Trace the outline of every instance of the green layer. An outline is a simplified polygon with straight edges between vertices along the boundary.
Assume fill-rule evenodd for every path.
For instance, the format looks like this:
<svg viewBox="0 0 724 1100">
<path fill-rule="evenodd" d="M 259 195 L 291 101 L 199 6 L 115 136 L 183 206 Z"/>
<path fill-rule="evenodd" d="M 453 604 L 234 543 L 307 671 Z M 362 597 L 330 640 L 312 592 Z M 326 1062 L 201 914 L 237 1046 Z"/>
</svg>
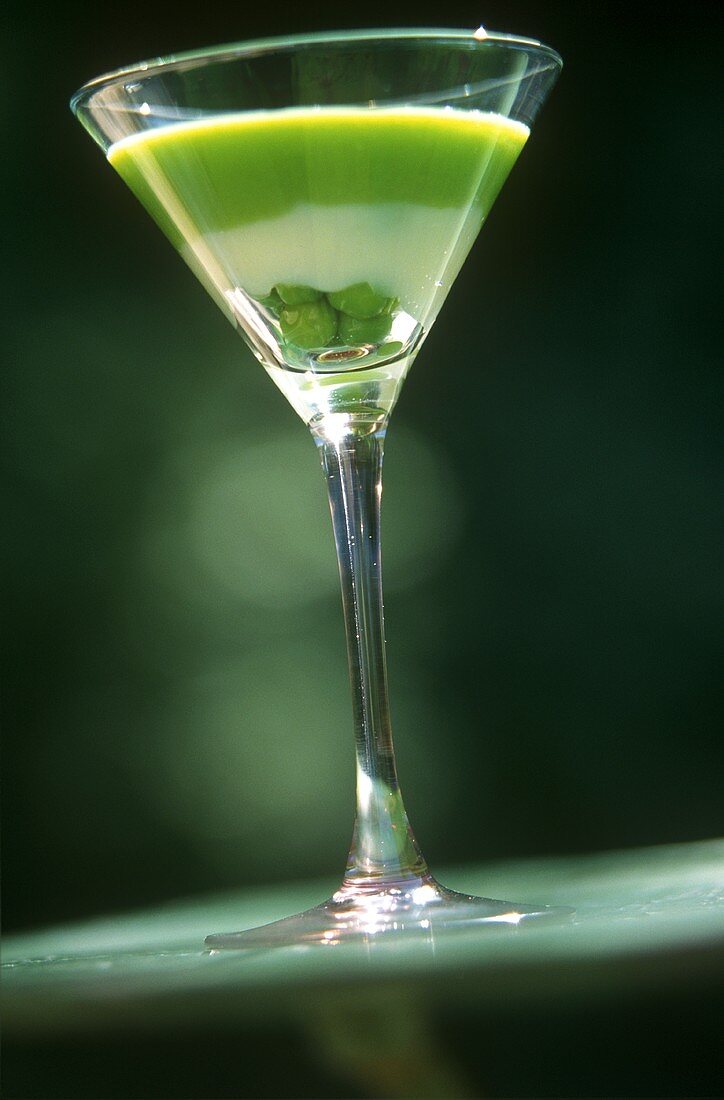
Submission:
<svg viewBox="0 0 724 1100">
<path fill-rule="evenodd" d="M 497 116 L 443 109 L 376 110 L 323 108 L 233 115 L 152 129 L 117 142 L 107 153 L 110 162 L 176 245 L 196 234 L 217 231 L 284 214 L 302 203 L 331 204 L 413 203 L 431 207 L 467 209 L 476 200 L 489 209 L 528 136 L 526 128 Z"/>
</svg>

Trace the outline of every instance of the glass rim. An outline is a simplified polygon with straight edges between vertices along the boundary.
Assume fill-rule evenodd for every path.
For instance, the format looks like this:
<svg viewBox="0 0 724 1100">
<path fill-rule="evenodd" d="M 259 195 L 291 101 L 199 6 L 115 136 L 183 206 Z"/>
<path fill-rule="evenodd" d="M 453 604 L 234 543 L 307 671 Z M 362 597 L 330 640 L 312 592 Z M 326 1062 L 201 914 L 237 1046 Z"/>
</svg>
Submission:
<svg viewBox="0 0 724 1100">
<path fill-rule="evenodd" d="M 204 59 L 215 60 L 281 51 L 305 45 L 342 43 L 347 42 L 383 41 L 389 39 L 406 40 L 437 40 L 443 42 L 466 42 L 482 48 L 487 42 L 505 47 L 521 48 L 548 58 L 552 65 L 560 70 L 563 65 L 562 58 L 554 49 L 535 39 L 501 32 L 489 31 L 481 25 L 474 30 L 447 28 L 387 28 L 333 31 L 261 38 L 230 43 L 171 54 L 133 63 L 97 76 L 84 83 L 71 97 L 70 106 L 75 115 L 89 96 L 101 89 L 132 77 L 145 78 L 161 71 Z"/>
</svg>

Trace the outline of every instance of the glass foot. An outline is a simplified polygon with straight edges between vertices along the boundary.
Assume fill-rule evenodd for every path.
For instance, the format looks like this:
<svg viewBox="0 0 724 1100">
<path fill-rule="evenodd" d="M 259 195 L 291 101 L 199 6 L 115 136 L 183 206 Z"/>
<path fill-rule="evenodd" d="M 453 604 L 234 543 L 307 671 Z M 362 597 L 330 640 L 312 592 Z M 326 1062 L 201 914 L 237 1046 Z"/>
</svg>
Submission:
<svg viewBox="0 0 724 1100">
<path fill-rule="evenodd" d="M 249 930 L 209 935 L 204 942 L 211 950 L 263 948 L 304 944 L 333 945 L 383 936 L 417 935 L 429 938 L 437 932 L 478 929 L 483 927 L 512 928 L 542 921 L 555 922 L 570 920 L 575 912 L 572 908 L 526 905 L 473 896 L 446 889 L 431 877 L 389 884 L 346 884 L 328 900 L 303 912 Z"/>
</svg>

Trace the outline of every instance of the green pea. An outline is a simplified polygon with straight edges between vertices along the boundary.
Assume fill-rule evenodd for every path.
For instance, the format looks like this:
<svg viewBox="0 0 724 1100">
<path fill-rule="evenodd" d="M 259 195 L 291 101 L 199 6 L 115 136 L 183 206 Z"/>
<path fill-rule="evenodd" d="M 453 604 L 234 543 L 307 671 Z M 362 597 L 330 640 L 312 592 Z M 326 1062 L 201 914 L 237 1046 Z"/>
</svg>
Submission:
<svg viewBox="0 0 724 1100">
<path fill-rule="evenodd" d="M 271 293 L 263 298 L 258 299 L 260 305 L 276 315 L 280 314 L 284 307 L 284 303 L 276 290 L 272 290 Z"/>
<path fill-rule="evenodd" d="M 387 360 L 399 354 L 404 346 L 401 341 L 387 341 L 377 347 L 375 351 L 369 353 L 367 357 L 366 362 L 374 363 Z"/>
<path fill-rule="evenodd" d="M 328 347 L 335 338 L 337 330 L 337 314 L 325 299 L 313 302 L 309 302 L 296 307 L 285 308 L 281 313 L 280 318 L 282 332 L 287 342 L 305 350 Z"/>
<path fill-rule="evenodd" d="M 297 306 L 317 301 L 322 297 L 322 292 L 308 286 L 303 285 L 283 284 L 278 284 L 275 288 L 276 291 L 285 305 L 290 307 Z"/>
<path fill-rule="evenodd" d="M 378 345 L 386 338 L 390 331 L 392 320 L 389 315 L 384 314 L 371 318 L 361 320 L 343 313 L 339 314 L 338 335 L 343 344 L 353 346 L 364 344 Z"/>
<path fill-rule="evenodd" d="M 376 291 L 365 281 L 336 292 L 329 293 L 328 298 L 332 306 L 358 320 L 365 320 L 379 315 L 395 301 L 390 299 Z"/>
</svg>

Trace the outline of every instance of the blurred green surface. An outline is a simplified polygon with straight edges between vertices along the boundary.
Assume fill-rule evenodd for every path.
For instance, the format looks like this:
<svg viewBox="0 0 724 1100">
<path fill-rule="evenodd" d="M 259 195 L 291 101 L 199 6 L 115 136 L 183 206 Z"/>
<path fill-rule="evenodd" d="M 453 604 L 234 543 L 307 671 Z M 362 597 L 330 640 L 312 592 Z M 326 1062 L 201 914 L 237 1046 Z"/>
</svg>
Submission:
<svg viewBox="0 0 724 1100">
<path fill-rule="evenodd" d="M 202 944 L 209 930 L 249 927 L 318 902 L 334 885 L 322 882 L 201 899 L 8 938 L 3 953 L 3 1012 L 11 1096 L 225 1096 L 478 1097 L 482 1095 L 656 1095 L 657 1079 L 670 1095 L 693 1095 L 691 1089 L 716 1080 L 716 1055 L 710 1041 L 717 1028 L 717 983 L 724 951 L 724 840 L 578 858 L 488 865 L 448 871 L 444 881 L 461 888 L 524 900 L 574 904 L 578 910 L 572 923 L 496 928 L 425 938 L 387 937 L 350 944 L 208 954 Z M 640 1014 L 659 1039 L 674 1031 L 676 1066 L 668 1071 L 637 1033 Z M 603 1045 L 613 1032 L 615 1049 L 586 1054 L 591 1026 Z M 695 1029 L 698 1059 L 692 1067 L 688 1029 Z M 564 1026 L 567 1043 L 550 1031 L 552 1017 Z M 633 1077 L 626 1056 L 630 1043 L 636 1051 Z M 696 1006 L 687 1009 L 687 989 L 696 988 Z M 510 1034 L 518 1035 L 513 1065 L 510 1061 Z M 543 1055 L 539 1045 L 545 1034 L 553 1044 Z M 277 1065 L 282 1048 L 290 1060 L 285 1069 Z M 145 1070 L 126 1065 L 127 1051 Z"/>
<path fill-rule="evenodd" d="M 201 900 L 8 938 L 2 955 L 6 1029 L 39 1033 L 103 1027 L 133 1020 L 134 1026 L 157 1028 L 186 1021 L 196 1027 L 210 1019 L 238 1025 L 250 1020 L 299 1017 L 301 988 L 306 1009 L 314 997 L 346 998 L 353 1006 L 361 991 L 383 1003 L 389 987 L 413 986 L 427 1002 L 495 1004 L 501 995 L 519 999 L 564 998 L 595 986 L 624 993 L 642 984 L 677 985 L 685 959 L 689 977 L 705 982 L 724 952 L 724 840 L 587 857 L 472 868 L 450 872 L 444 882 L 466 890 L 523 902 L 574 905 L 574 921 L 424 937 L 372 936 L 352 944 L 209 953 L 202 946 L 208 932 L 253 927 L 315 904 L 331 892 L 331 884 L 315 883 Z"/>
</svg>

